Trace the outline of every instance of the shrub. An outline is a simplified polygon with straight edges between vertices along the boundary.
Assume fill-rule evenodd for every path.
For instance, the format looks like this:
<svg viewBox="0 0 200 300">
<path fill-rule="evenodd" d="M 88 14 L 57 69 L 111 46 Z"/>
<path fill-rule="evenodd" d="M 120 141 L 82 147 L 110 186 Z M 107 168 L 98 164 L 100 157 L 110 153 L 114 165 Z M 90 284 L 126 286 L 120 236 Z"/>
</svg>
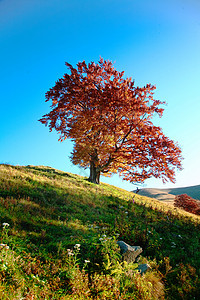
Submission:
<svg viewBox="0 0 200 300">
<path fill-rule="evenodd" d="M 194 199 L 186 194 L 180 194 L 182 195 L 177 195 L 175 198 L 174 206 L 177 207 L 184 209 L 184 210 L 189 212 L 195 214 L 199 215 L 200 213 L 200 206 L 199 201 Z"/>
</svg>

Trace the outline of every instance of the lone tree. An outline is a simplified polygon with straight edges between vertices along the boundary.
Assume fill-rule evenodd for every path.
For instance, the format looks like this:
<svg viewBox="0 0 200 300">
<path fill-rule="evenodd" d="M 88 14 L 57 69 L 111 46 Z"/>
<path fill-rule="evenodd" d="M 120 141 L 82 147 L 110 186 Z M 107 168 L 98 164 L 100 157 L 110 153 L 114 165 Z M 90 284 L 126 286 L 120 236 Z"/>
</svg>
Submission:
<svg viewBox="0 0 200 300">
<path fill-rule="evenodd" d="M 46 94 L 46 101 L 52 101 L 50 112 L 42 117 L 39 121 L 49 126 L 49 130 L 55 129 L 60 135 L 59 140 L 62 141 L 70 137 L 74 143 L 74 148 L 71 157 L 72 162 L 85 168 L 90 167 L 90 172 L 89 181 L 95 183 L 99 183 L 101 173 L 105 175 L 110 175 L 113 173 L 118 173 L 126 180 L 133 182 L 142 182 L 146 179 L 151 177 L 162 178 L 163 182 L 170 181 L 175 183 L 175 168 L 181 169 L 181 151 L 178 145 L 164 135 L 160 127 L 154 126 L 151 120 L 155 113 L 162 117 L 163 109 L 159 106 L 165 103 L 153 98 L 155 87 L 149 84 L 143 87 L 134 86 L 134 81 L 130 78 L 124 78 L 124 72 L 118 72 L 113 66 L 112 62 L 104 60 L 101 57 L 98 63 L 92 62 L 88 64 L 84 61 L 78 63 L 75 69 L 71 64 L 66 63 L 70 74 L 66 73 L 63 77 L 56 82 L 54 87 L 49 90 Z"/>
</svg>

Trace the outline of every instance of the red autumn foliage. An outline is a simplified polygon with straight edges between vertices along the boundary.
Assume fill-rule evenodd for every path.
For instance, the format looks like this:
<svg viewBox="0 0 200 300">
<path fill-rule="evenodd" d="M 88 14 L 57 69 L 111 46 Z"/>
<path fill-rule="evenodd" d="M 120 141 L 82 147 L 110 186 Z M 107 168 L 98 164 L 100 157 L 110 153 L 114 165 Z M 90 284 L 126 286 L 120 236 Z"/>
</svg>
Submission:
<svg viewBox="0 0 200 300">
<path fill-rule="evenodd" d="M 174 206 L 177 207 L 184 209 L 184 210 L 197 215 L 200 215 L 200 201 L 194 199 L 186 194 L 180 194 L 182 195 L 177 195 L 175 198 Z"/>
<path fill-rule="evenodd" d="M 124 78 L 124 72 L 118 72 L 113 66 L 112 62 L 101 59 L 98 63 L 91 62 L 87 65 L 85 61 L 79 62 L 75 69 L 71 64 L 65 63 L 71 74 L 66 74 L 56 82 L 55 86 L 46 93 L 46 101 L 52 101 L 50 112 L 42 117 L 39 121 L 44 124 L 49 126 L 49 130 L 55 129 L 60 135 L 60 141 L 70 138 L 74 143 L 74 148 L 71 157 L 72 162 L 85 168 L 90 167 L 90 175 L 89 180 L 95 183 L 99 183 L 99 178 L 101 173 L 109 175 L 113 173 L 118 173 L 126 180 L 133 182 L 142 182 L 146 179 L 152 177 L 161 178 L 165 182 L 169 180 L 175 182 L 175 168 L 181 169 L 181 151 L 177 143 L 174 142 L 164 135 L 161 128 L 153 125 L 151 120 L 154 115 L 162 116 L 164 110 L 159 106 L 165 103 L 159 100 L 155 100 L 153 96 L 156 87 L 150 84 L 143 87 L 135 86 L 134 81 L 130 78 Z"/>
</svg>

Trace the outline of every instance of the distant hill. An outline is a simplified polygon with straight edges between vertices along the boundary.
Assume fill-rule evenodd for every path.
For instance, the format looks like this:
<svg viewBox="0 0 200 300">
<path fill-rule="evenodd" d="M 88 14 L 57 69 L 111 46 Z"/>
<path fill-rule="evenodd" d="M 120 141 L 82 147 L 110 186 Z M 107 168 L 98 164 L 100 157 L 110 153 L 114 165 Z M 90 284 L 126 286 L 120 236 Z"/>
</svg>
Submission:
<svg viewBox="0 0 200 300">
<path fill-rule="evenodd" d="M 186 194 L 193 198 L 197 200 L 200 200 L 200 185 L 197 185 L 193 186 L 177 188 L 162 189 L 150 188 L 146 188 L 142 189 L 139 191 L 139 195 L 146 196 L 152 198 L 154 198 L 167 203 L 172 204 L 173 204 L 175 197 L 175 195 Z"/>
</svg>

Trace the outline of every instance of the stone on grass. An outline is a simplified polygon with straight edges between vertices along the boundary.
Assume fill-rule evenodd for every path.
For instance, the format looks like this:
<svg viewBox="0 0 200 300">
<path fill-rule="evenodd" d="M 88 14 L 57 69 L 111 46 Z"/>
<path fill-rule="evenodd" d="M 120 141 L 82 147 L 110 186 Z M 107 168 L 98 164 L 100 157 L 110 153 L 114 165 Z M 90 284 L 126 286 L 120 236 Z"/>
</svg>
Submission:
<svg viewBox="0 0 200 300">
<path fill-rule="evenodd" d="M 145 272 L 151 267 L 147 264 L 140 264 L 137 269 L 138 269 L 141 274 L 147 273 Z"/>
<path fill-rule="evenodd" d="M 117 243 L 119 246 L 120 247 L 123 260 L 127 262 L 127 263 L 136 262 L 137 257 L 140 255 L 143 250 L 142 249 L 140 246 L 131 246 L 126 243 L 122 241 L 118 241 Z"/>
</svg>

